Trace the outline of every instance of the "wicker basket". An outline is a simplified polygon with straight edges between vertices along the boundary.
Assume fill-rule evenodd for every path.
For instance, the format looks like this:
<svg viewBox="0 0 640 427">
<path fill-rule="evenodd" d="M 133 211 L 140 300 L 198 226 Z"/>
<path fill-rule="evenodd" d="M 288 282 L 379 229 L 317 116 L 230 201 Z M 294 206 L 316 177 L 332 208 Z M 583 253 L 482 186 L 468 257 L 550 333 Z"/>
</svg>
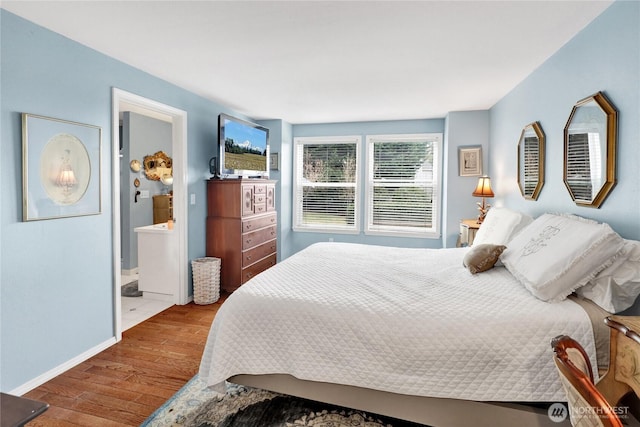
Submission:
<svg viewBox="0 0 640 427">
<path fill-rule="evenodd" d="M 194 302 L 201 305 L 215 303 L 220 297 L 220 277 L 221 259 L 212 257 L 196 258 L 192 262 L 192 266 L 194 293 Z"/>
</svg>

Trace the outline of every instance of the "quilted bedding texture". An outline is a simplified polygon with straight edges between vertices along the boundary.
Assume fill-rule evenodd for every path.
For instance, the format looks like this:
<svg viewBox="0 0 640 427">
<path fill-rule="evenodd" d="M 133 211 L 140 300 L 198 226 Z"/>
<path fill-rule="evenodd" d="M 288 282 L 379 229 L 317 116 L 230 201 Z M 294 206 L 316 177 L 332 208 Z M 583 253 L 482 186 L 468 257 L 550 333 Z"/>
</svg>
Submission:
<svg viewBox="0 0 640 427">
<path fill-rule="evenodd" d="M 237 374 L 290 374 L 300 379 L 356 386 L 403 394 L 482 401 L 551 402 L 565 399 L 552 359 L 550 340 L 560 334 L 570 335 L 582 344 L 596 367 L 594 336 L 589 318 L 580 306 L 569 300 L 550 304 L 536 299 L 503 266 L 472 276 L 461 264 L 467 248 L 445 249 L 413 249 L 339 243 L 317 243 L 285 260 L 246 283 L 231 295 L 219 310 L 212 325 L 200 367 L 200 376 L 207 384 L 220 390 L 227 378 Z"/>
</svg>

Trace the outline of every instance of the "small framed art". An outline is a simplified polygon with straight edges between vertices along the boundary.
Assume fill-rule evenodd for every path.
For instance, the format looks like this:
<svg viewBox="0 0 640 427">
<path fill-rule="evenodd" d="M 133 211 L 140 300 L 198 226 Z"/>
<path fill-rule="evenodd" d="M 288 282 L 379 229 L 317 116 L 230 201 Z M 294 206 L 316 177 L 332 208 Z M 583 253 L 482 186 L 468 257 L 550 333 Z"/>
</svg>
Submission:
<svg viewBox="0 0 640 427">
<path fill-rule="evenodd" d="M 279 170 L 279 153 L 270 153 L 270 170 Z"/>
<path fill-rule="evenodd" d="M 101 141 L 102 131 L 100 127 L 36 115 L 23 113 L 22 118 L 23 172 L 23 221 L 28 221 L 97 214 L 101 214 Z"/>
<path fill-rule="evenodd" d="M 482 176 L 482 146 L 468 146 L 466 147 L 459 147 L 458 151 L 459 153 L 459 176 Z"/>
</svg>

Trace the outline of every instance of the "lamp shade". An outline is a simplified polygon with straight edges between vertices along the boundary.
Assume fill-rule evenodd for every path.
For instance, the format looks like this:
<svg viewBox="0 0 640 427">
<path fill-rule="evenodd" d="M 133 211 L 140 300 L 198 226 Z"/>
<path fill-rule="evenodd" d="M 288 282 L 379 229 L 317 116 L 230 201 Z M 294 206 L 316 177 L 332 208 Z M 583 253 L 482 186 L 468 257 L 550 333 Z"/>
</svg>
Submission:
<svg viewBox="0 0 640 427">
<path fill-rule="evenodd" d="M 483 176 L 478 179 L 477 186 L 471 195 L 478 197 L 494 197 L 494 194 L 491 188 L 491 182 L 489 176 Z"/>
</svg>

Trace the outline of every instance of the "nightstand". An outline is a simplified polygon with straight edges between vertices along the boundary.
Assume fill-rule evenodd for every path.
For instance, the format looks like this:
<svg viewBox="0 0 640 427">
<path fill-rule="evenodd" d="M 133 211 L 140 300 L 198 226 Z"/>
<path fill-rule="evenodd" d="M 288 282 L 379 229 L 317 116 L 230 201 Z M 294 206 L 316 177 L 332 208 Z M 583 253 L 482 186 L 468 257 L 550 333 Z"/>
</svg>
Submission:
<svg viewBox="0 0 640 427">
<path fill-rule="evenodd" d="M 477 223 L 477 219 L 465 219 L 460 222 L 460 234 L 458 243 L 457 247 L 462 247 L 471 246 L 478 230 L 481 224 Z"/>
</svg>

